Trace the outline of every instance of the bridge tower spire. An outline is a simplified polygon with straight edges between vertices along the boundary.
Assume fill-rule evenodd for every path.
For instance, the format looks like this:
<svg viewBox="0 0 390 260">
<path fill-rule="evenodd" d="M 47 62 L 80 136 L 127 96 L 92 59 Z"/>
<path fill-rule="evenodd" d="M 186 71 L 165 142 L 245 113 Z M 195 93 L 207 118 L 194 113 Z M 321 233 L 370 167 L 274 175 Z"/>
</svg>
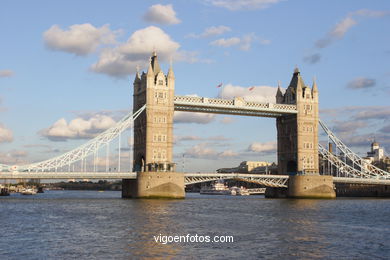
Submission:
<svg viewBox="0 0 390 260">
<path fill-rule="evenodd" d="M 278 170 L 279 174 L 286 174 L 293 175 L 289 177 L 288 196 L 293 197 L 312 197 L 331 198 L 336 197 L 333 188 L 333 181 L 331 176 L 319 176 L 318 140 L 319 111 L 318 90 L 315 80 L 312 88 L 306 86 L 301 76 L 298 68 L 296 67 L 289 85 L 284 95 L 277 91 L 277 103 L 286 104 L 294 104 L 297 108 L 297 115 L 286 115 L 277 118 L 278 160 Z"/>
<path fill-rule="evenodd" d="M 124 181 L 122 197 L 184 197 L 184 179 L 183 174 L 175 172 L 175 165 L 173 162 L 173 128 L 174 98 L 175 78 L 171 67 L 166 76 L 160 68 L 156 51 L 153 51 L 148 67 L 147 73 L 142 73 L 141 79 L 134 82 L 133 106 L 133 111 L 136 111 L 146 104 L 146 110 L 134 122 L 133 171 L 137 172 L 137 178 L 136 182 L 129 180 Z"/>
<path fill-rule="evenodd" d="M 284 100 L 279 103 L 294 104 L 297 106 L 297 115 L 293 115 L 283 116 L 277 119 L 278 137 L 278 163 L 279 173 L 283 174 L 296 172 L 301 173 L 319 173 L 318 158 L 318 90 L 315 84 L 312 89 L 305 84 L 298 68 L 296 67 L 289 85 L 282 99 L 279 90 L 277 94 L 278 101 Z"/>
</svg>

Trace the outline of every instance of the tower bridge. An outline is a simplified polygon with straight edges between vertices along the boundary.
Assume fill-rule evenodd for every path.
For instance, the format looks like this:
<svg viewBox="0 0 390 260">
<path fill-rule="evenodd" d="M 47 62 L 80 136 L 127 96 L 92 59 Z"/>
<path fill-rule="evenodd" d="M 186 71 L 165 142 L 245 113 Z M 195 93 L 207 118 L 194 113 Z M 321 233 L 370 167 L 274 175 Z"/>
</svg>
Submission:
<svg viewBox="0 0 390 260">
<path fill-rule="evenodd" d="M 334 184 L 341 183 L 390 185 L 390 173 L 366 164 L 334 135 L 318 117 L 318 98 L 319 92 L 315 81 L 311 88 L 305 84 L 298 69 L 294 71 L 291 81 L 283 95 L 279 85 L 276 96 L 276 103 L 249 102 L 242 98 L 226 99 L 189 96 L 175 96 L 175 76 L 171 66 L 165 76 L 158 62 L 157 54 L 153 52 L 147 72 L 137 73 L 133 84 L 133 112 L 127 115 L 115 125 L 85 144 L 57 157 L 44 161 L 21 166 L 11 166 L 0 164 L 0 179 L 122 179 L 122 197 L 161 197 L 184 198 L 184 185 L 220 179 L 235 179 L 255 182 L 276 189 L 280 188 L 287 189 L 289 197 L 308 197 L 331 198 L 335 197 Z M 202 173 L 181 173 L 176 171 L 176 165 L 173 161 L 173 111 L 180 111 L 276 118 L 277 139 L 278 175 Z M 120 166 L 120 150 L 119 146 L 118 169 L 114 172 L 110 171 L 108 160 L 109 145 L 116 137 L 120 140 L 122 131 L 133 128 L 134 138 L 132 172 L 122 172 Z M 318 141 L 319 125 L 345 157 L 337 156 L 320 145 Z M 105 172 L 99 172 L 96 164 L 98 151 L 105 148 L 107 152 Z M 320 169 L 319 158 L 337 170 L 337 177 L 326 175 L 324 169 Z M 86 159 L 93 157 L 93 171 L 87 170 Z M 81 162 L 81 171 L 75 171 L 73 165 Z"/>
</svg>

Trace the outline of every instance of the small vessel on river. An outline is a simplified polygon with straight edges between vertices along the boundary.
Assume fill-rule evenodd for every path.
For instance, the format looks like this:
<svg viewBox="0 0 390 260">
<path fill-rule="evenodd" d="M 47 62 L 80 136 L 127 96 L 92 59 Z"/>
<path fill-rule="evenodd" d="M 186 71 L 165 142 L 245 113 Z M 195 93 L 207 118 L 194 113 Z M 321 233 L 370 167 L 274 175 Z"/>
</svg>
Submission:
<svg viewBox="0 0 390 260">
<path fill-rule="evenodd" d="M 250 195 L 250 194 L 247 188 L 246 188 L 242 186 L 240 187 L 234 186 L 230 188 L 231 194 L 231 195 L 236 196 L 243 196 Z"/>
<path fill-rule="evenodd" d="M 37 194 L 36 190 L 35 190 L 31 188 L 26 188 L 28 189 L 24 189 L 21 191 L 20 192 L 21 195 L 33 195 Z"/>
<path fill-rule="evenodd" d="M 0 190 L 0 196 L 9 196 L 10 194 L 9 189 L 5 187 L 1 187 Z"/>
<path fill-rule="evenodd" d="M 200 189 L 200 194 L 215 195 L 230 195 L 231 193 L 231 192 L 228 186 L 225 185 L 223 181 L 217 181 L 210 186 L 202 186 L 201 191 Z"/>
</svg>

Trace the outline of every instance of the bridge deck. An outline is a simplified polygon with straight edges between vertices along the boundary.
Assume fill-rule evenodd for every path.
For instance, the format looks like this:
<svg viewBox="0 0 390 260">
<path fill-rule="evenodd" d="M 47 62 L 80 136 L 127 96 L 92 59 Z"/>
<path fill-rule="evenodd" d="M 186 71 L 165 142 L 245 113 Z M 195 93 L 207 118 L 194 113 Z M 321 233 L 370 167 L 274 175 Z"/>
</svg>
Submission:
<svg viewBox="0 0 390 260">
<path fill-rule="evenodd" d="M 78 179 L 135 179 L 138 173 L 134 172 L 18 172 L 0 172 L 0 179 Z M 287 175 L 272 175 L 254 174 L 232 173 L 184 173 L 185 181 L 186 184 L 192 184 L 221 179 L 238 179 L 263 184 L 267 186 L 278 187 L 286 187 L 289 176 Z M 390 180 L 370 178 L 357 178 L 333 177 L 333 182 L 336 183 L 364 184 L 379 185 L 390 185 Z"/>
<path fill-rule="evenodd" d="M 222 114 L 244 115 L 248 116 L 269 117 L 277 117 L 288 114 L 297 114 L 297 109 L 296 105 L 282 104 L 264 103 L 252 102 L 246 101 L 241 98 L 229 99 L 205 98 L 201 97 L 185 96 L 174 96 L 174 109 L 177 111 L 185 111 L 198 112 Z"/>
</svg>

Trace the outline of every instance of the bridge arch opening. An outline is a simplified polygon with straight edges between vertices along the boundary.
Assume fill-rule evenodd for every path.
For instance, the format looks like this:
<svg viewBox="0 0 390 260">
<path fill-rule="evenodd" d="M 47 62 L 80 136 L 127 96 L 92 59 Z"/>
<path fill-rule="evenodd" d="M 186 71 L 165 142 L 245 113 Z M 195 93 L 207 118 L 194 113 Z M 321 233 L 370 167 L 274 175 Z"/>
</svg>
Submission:
<svg viewBox="0 0 390 260">
<path fill-rule="evenodd" d="M 145 164 L 145 160 L 144 155 L 140 154 L 137 154 L 136 159 L 135 158 L 133 168 L 135 172 L 140 171 L 142 171 L 144 168 Z"/>
</svg>

